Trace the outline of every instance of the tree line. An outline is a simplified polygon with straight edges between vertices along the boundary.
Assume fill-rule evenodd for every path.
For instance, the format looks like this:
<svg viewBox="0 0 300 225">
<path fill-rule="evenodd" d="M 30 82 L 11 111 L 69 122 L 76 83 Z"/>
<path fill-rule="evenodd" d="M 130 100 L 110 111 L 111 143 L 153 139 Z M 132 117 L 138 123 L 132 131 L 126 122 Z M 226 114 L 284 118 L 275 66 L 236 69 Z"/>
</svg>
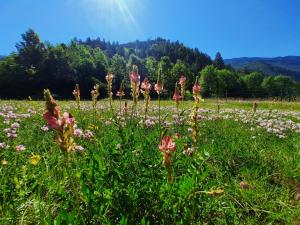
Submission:
<svg viewBox="0 0 300 225">
<path fill-rule="evenodd" d="M 44 88 L 50 88 L 57 98 L 71 98 L 73 89 L 76 83 L 80 84 L 82 98 L 90 99 L 90 91 L 93 85 L 97 83 L 101 88 L 100 96 L 105 97 L 106 93 L 105 82 L 106 73 L 113 73 L 115 77 L 113 84 L 113 90 L 119 89 L 120 84 L 124 80 L 125 91 L 129 97 L 130 87 L 128 75 L 133 65 L 137 65 L 142 80 L 146 77 L 155 84 L 159 72 L 163 81 L 165 90 L 163 97 L 168 98 L 172 95 L 175 84 L 181 75 L 187 76 L 187 88 L 191 88 L 196 78 L 200 78 L 202 86 L 202 96 L 207 97 L 232 97 L 255 98 L 265 97 L 294 99 L 299 93 L 299 83 L 287 76 L 282 75 L 274 76 L 269 76 L 256 72 L 239 71 L 225 65 L 220 53 L 217 53 L 214 60 L 197 49 L 191 49 L 178 42 L 173 42 L 160 38 L 143 42 L 137 41 L 125 44 L 120 44 L 116 42 L 108 42 L 99 38 L 93 40 L 88 38 L 84 41 L 75 38 L 68 44 L 53 45 L 48 42 L 41 41 L 38 34 L 31 29 L 22 34 L 22 40 L 15 45 L 17 51 L 0 60 L 0 98 L 12 98 L 21 99 L 30 96 L 37 99 L 42 97 L 41 93 Z"/>
</svg>

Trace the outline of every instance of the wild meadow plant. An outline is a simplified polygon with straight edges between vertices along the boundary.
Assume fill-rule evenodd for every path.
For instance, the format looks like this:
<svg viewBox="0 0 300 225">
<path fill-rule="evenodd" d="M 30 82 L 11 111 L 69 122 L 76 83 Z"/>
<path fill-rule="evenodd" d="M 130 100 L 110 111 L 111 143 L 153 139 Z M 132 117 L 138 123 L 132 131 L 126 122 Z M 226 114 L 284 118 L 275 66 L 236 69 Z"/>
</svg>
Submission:
<svg viewBox="0 0 300 225">
<path fill-rule="evenodd" d="M 1 201 L 0 210 L 1 224 L 58 224 L 196 224 L 200 221 L 207 224 L 297 224 L 300 211 L 299 203 L 300 199 L 299 180 L 296 174 L 299 169 L 299 155 L 300 113 L 296 112 L 262 109 L 251 112 L 251 102 L 243 103 L 246 109 L 224 108 L 217 112 L 214 102 L 201 104 L 201 87 L 197 78 L 192 88 L 194 102 L 183 102 L 182 91 L 183 83 L 180 78 L 175 87 L 174 101 L 163 101 L 161 125 L 157 121 L 158 115 L 156 110 L 151 111 L 151 105 L 146 104 L 147 96 L 151 94 L 150 83 L 146 78 L 140 85 L 144 98 L 144 106 L 138 107 L 135 116 L 127 120 L 128 105 L 123 106 L 122 98 L 125 94 L 122 83 L 116 95 L 120 101 L 120 110 L 119 121 L 111 112 L 110 102 L 106 101 L 97 102 L 99 95 L 99 87 L 95 86 L 92 92 L 93 108 L 89 102 L 80 101 L 80 111 L 86 115 L 79 124 L 75 124 L 74 114 L 78 118 L 78 108 L 67 102 L 59 101 L 59 107 L 49 90 L 45 90 L 46 112 L 35 102 L 17 103 L 25 106 L 14 108 L 0 102 L 0 125 L 3 132 L 0 136 L 0 168 L 1 174 L 0 197 Z M 178 114 L 178 108 L 175 104 L 192 113 L 181 116 L 189 123 L 182 125 L 168 116 Z M 94 132 L 76 126 L 89 125 L 93 115 L 93 126 L 102 127 Z M 158 95 L 162 92 L 163 87 L 159 77 L 155 90 Z M 95 111 L 102 107 L 101 118 L 95 117 Z M 48 122 L 48 127 L 41 122 L 41 113 Z M 60 148 L 68 157 L 61 156 L 61 151 L 52 151 Z M 62 108 L 71 113 L 61 113 Z M 201 149 L 204 154 L 195 154 Z M 162 127 L 169 127 L 162 133 Z M 53 134 L 57 145 L 53 144 Z M 16 109 L 24 112 L 15 113 Z M 204 104 L 210 105 L 205 109 Z"/>
<path fill-rule="evenodd" d="M 194 145 L 195 151 L 198 146 L 199 133 L 198 116 L 198 112 L 200 105 L 201 97 L 200 95 L 201 87 L 198 81 L 198 78 L 196 78 L 196 80 L 193 86 L 193 90 L 194 104 L 192 111 L 191 119 L 192 135 L 192 139 L 194 143 Z"/>
<path fill-rule="evenodd" d="M 63 151 L 69 153 L 76 147 L 73 136 L 74 136 L 74 131 L 75 119 L 70 113 L 64 112 L 62 116 L 59 109 L 59 108 L 51 94 L 50 90 L 46 89 L 44 91 L 44 96 L 46 103 L 46 111 L 44 114 L 44 118 L 48 123 L 48 127 L 53 129 L 56 130 L 56 142 Z"/>
<path fill-rule="evenodd" d="M 109 101 L 111 111 L 113 110 L 112 105 L 112 98 L 113 94 L 112 89 L 112 82 L 114 78 L 114 75 L 110 73 L 108 74 L 107 74 L 105 78 L 107 82 L 107 89 Z"/>
<path fill-rule="evenodd" d="M 186 91 L 186 77 L 182 75 L 179 80 L 179 83 L 181 88 L 180 90 L 182 99 L 184 100 Z"/>
<path fill-rule="evenodd" d="M 147 117 L 148 109 L 150 101 L 150 91 L 152 87 L 151 83 L 149 82 L 148 78 L 145 78 L 141 85 L 141 92 L 143 93 L 144 97 L 144 118 L 146 121 Z"/>
<path fill-rule="evenodd" d="M 159 69 L 158 74 L 157 83 L 155 85 L 155 90 L 158 95 L 158 111 L 159 123 L 161 126 L 161 93 L 163 92 L 164 88 L 163 83 L 161 79 L 161 69 Z"/>
<path fill-rule="evenodd" d="M 138 100 L 139 96 L 140 88 L 140 76 L 138 72 L 138 68 L 135 64 L 134 66 L 133 64 L 131 73 L 129 75 L 130 80 L 131 84 L 131 93 L 133 101 L 132 116 L 135 114 L 136 114 Z"/>
<path fill-rule="evenodd" d="M 93 126 L 95 126 L 96 118 L 96 107 L 98 99 L 99 93 L 99 88 L 100 88 L 99 84 L 95 84 L 97 85 L 94 85 L 93 90 L 91 92 L 92 103 L 93 111 Z"/>
<path fill-rule="evenodd" d="M 162 153 L 163 157 L 163 165 L 164 165 L 166 169 L 168 174 L 167 177 L 167 181 L 170 183 L 174 182 L 173 181 L 173 172 L 172 163 L 173 153 L 175 152 L 176 148 L 175 143 L 170 136 L 166 135 L 165 135 L 161 141 L 161 145 L 159 145 L 159 149 Z"/>
<path fill-rule="evenodd" d="M 80 111 L 80 91 L 79 84 L 76 84 L 74 89 L 72 93 L 74 95 L 77 106 L 78 111 Z"/>
<path fill-rule="evenodd" d="M 174 93 L 173 95 L 173 99 L 176 103 L 176 107 L 178 118 L 178 120 L 180 115 L 179 110 L 179 103 L 182 98 L 179 93 L 178 82 L 176 82 L 175 87 Z"/>
<path fill-rule="evenodd" d="M 119 97 L 119 113 L 121 116 L 122 112 L 122 97 L 126 96 L 125 95 L 123 88 L 124 90 L 124 79 L 121 83 L 120 87 L 116 94 L 117 97 Z"/>
</svg>

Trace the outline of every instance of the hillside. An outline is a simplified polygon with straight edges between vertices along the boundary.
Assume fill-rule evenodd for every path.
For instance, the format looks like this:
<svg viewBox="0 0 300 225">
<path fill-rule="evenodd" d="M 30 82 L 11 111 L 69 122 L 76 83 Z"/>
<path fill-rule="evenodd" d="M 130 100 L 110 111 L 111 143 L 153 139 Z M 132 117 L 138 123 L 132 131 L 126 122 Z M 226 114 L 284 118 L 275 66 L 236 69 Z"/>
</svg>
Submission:
<svg viewBox="0 0 300 225">
<path fill-rule="evenodd" d="M 298 80 L 300 80 L 300 56 L 288 56 L 284 57 L 267 58 L 253 57 L 249 58 L 247 57 L 228 59 L 224 60 L 227 65 L 231 65 L 233 68 L 238 69 L 245 69 L 251 71 L 259 71 L 265 74 L 271 75 L 275 75 L 282 74 L 291 76 Z"/>
</svg>

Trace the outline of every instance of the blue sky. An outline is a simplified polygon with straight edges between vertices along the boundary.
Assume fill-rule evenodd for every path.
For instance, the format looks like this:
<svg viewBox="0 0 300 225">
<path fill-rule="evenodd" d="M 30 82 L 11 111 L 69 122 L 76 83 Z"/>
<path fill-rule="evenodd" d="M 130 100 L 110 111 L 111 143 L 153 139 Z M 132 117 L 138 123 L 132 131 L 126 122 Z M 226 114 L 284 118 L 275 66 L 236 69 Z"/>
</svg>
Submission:
<svg viewBox="0 0 300 225">
<path fill-rule="evenodd" d="M 34 29 L 40 36 L 42 40 L 46 40 L 54 44 L 63 42 L 68 43 L 74 36 L 83 39 L 87 37 L 99 37 L 122 43 L 135 40 L 146 40 L 150 38 L 161 37 L 172 40 L 178 40 L 191 48 L 197 48 L 213 57 L 219 50 L 224 58 L 247 56 L 256 56 L 269 57 L 291 55 L 300 55 L 300 0 L 294 0 L 0 0 L 0 55 L 6 55 L 15 50 L 15 43 L 21 40 L 21 34 L 29 28 Z"/>
</svg>

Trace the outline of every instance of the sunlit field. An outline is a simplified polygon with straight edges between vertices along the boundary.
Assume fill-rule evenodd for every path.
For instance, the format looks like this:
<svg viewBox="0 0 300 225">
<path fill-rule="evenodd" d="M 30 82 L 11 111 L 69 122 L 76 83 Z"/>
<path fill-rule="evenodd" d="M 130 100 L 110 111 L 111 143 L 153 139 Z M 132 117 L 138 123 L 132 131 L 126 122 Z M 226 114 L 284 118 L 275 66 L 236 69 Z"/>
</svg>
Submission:
<svg viewBox="0 0 300 225">
<path fill-rule="evenodd" d="M 195 112 L 194 101 L 181 101 L 177 108 L 174 101 L 161 101 L 160 110 L 157 101 L 151 101 L 145 116 L 144 101 L 138 101 L 136 113 L 132 101 L 128 100 L 128 107 L 124 109 L 125 101 L 116 99 L 111 103 L 107 100 L 100 100 L 93 106 L 93 101 L 81 101 L 79 107 L 75 101 L 56 101 L 61 112 L 69 111 L 75 119 L 72 137 L 72 150 L 66 151 L 55 141 L 56 131 L 48 127 L 43 115 L 46 110 L 44 101 L 0 101 L 0 181 L 0 224 L 170 224 L 300 224 L 300 102 L 290 102 L 257 101 L 256 112 L 251 101 L 205 99 L 200 102 L 200 108 Z M 170 137 L 173 145 L 168 145 L 165 150 L 163 140 L 166 136 Z M 195 138 L 195 127 L 199 128 Z"/>
</svg>

